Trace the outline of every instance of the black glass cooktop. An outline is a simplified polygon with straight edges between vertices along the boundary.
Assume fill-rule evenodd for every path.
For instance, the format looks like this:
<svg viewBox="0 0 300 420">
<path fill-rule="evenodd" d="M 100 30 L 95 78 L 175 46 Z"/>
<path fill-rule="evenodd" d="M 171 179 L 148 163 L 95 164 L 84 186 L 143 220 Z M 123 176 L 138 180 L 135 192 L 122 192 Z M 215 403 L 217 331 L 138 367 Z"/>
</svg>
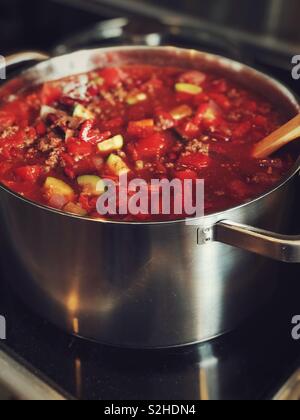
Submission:
<svg viewBox="0 0 300 420">
<path fill-rule="evenodd" d="M 24 360 L 34 372 L 49 380 L 71 398 L 107 400 L 152 400 L 265 399 L 271 398 L 300 364 L 300 343 L 292 340 L 292 318 L 300 312 L 300 265 L 279 265 L 277 273 L 280 286 L 271 302 L 234 332 L 209 343 L 182 349 L 159 351 L 139 351 L 115 349 L 68 336 L 38 316 L 23 304 L 11 289 L 10 284 L 14 277 L 23 277 L 17 265 L 8 252 L 2 235 L 0 259 L 0 314 L 7 318 L 7 341 L 0 341 L 0 348 Z M 261 68 L 282 80 L 300 94 L 300 83 L 292 80 L 289 70 L 270 61 L 266 63 L 261 55 L 256 55 L 254 50 L 244 51 L 240 44 L 221 40 L 206 32 L 182 30 L 168 33 L 159 24 L 148 21 L 146 29 L 132 25 L 125 19 L 119 19 L 113 22 L 99 25 L 72 37 L 68 31 L 55 52 L 64 52 L 85 46 L 95 46 L 145 41 L 203 48 L 241 59 Z M 300 232 L 300 227 L 297 221 L 298 205 L 295 209 L 295 224 L 293 232 Z"/>
<path fill-rule="evenodd" d="M 153 351 L 141 351 L 114 349 L 68 336 L 40 318 L 22 304 L 9 287 L 12 276 L 22 276 L 9 256 L 2 253 L 0 296 L 0 312 L 7 318 L 7 341 L 0 344 L 5 351 L 14 352 L 55 384 L 72 398 L 99 400 L 228 400 L 251 400 L 271 398 L 296 368 L 300 362 L 300 343 L 293 340 L 291 335 L 292 327 L 291 320 L 300 310 L 300 293 L 299 266 L 281 266 L 278 272 L 281 285 L 273 298 L 272 302 L 237 330 L 214 341 L 202 345 L 181 349 Z"/>
</svg>

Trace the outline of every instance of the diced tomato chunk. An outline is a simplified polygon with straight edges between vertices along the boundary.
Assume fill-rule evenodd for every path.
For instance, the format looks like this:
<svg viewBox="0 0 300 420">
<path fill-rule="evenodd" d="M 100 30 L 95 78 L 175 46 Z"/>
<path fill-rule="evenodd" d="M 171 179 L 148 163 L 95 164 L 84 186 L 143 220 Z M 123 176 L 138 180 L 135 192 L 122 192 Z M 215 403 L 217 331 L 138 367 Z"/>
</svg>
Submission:
<svg viewBox="0 0 300 420">
<path fill-rule="evenodd" d="M 84 156 L 89 155 L 92 153 L 93 149 L 93 145 L 90 143 L 78 140 L 79 139 L 72 138 L 67 140 L 67 152 L 74 156 Z"/>
<path fill-rule="evenodd" d="M 100 142 L 110 138 L 112 134 L 110 131 L 105 131 L 104 133 L 100 133 L 100 131 L 94 129 L 94 121 L 90 120 L 86 120 L 83 124 L 80 131 L 79 137 L 81 141 L 93 144 L 96 144 Z"/>
<path fill-rule="evenodd" d="M 72 179 L 76 178 L 76 174 L 74 170 L 75 161 L 73 157 L 67 153 L 63 153 L 61 156 L 61 159 L 63 163 L 64 167 L 64 171 L 67 176 Z"/>
<path fill-rule="evenodd" d="M 182 180 L 180 181 L 189 180 L 196 180 L 199 178 L 197 174 L 198 173 L 193 170 L 187 169 L 183 171 L 177 171 L 175 174 L 175 178 Z"/>
<path fill-rule="evenodd" d="M 16 117 L 14 113 L 9 111 L 1 110 L 0 113 L 0 127 L 7 128 L 11 126 L 15 123 Z"/>
<path fill-rule="evenodd" d="M 74 179 L 76 176 L 81 175 L 87 174 L 91 172 L 96 172 L 98 169 L 98 163 L 92 155 L 90 156 L 85 156 L 79 160 L 77 161 L 69 154 L 66 153 L 62 154 L 62 160 L 64 163 L 65 168 L 64 169 L 65 173 L 69 178 Z"/>
<path fill-rule="evenodd" d="M 234 134 L 235 137 L 243 137 L 247 135 L 251 129 L 251 123 L 247 121 L 243 123 L 242 123 L 235 129 Z"/>
<path fill-rule="evenodd" d="M 114 131 L 119 132 L 119 130 L 124 124 L 124 122 L 122 118 L 118 117 L 111 119 L 103 123 L 103 128 L 104 126 L 105 131 L 116 132 Z M 110 137 L 111 135 L 113 133 L 110 133 Z"/>
<path fill-rule="evenodd" d="M 227 110 L 231 108 L 231 103 L 229 99 L 228 99 L 226 95 L 219 93 L 214 93 L 210 94 L 210 96 L 219 106 L 225 110 Z"/>
<path fill-rule="evenodd" d="M 39 121 L 36 125 L 35 129 L 36 129 L 37 134 L 41 136 L 45 134 L 46 134 L 47 130 L 47 128 L 44 122 L 43 121 Z"/>
<path fill-rule="evenodd" d="M 3 106 L 0 112 L 0 123 L 4 128 L 8 128 L 14 124 L 18 124 L 19 128 L 26 128 L 29 124 L 29 119 L 30 115 L 29 111 L 29 107 L 26 101 L 19 100 L 15 100 L 10 102 Z"/>
<path fill-rule="evenodd" d="M 111 88 L 117 86 L 122 80 L 125 77 L 123 72 L 120 69 L 116 68 L 107 68 L 103 70 L 102 70 L 100 74 L 100 77 L 104 79 L 105 85 L 106 87 Z"/>
<path fill-rule="evenodd" d="M 34 165 L 30 166 L 26 166 L 20 167 L 15 170 L 16 175 L 24 181 L 27 181 L 32 183 L 36 183 L 40 177 L 43 172 L 43 170 L 42 166 L 38 165 Z"/>
<path fill-rule="evenodd" d="M 27 141 L 31 142 L 35 140 L 36 136 L 36 130 L 32 127 L 25 130 L 21 129 L 17 131 L 13 131 L 6 136 L 8 137 L 1 139 L 1 154 L 3 157 L 8 159 L 14 156 L 16 157 L 16 152 L 22 152 L 23 145 L 24 147 Z"/>
<path fill-rule="evenodd" d="M 62 90 L 60 88 L 49 83 L 45 83 L 43 86 L 41 93 L 41 100 L 42 104 L 46 105 L 50 105 L 59 100 L 62 94 Z"/>
<path fill-rule="evenodd" d="M 254 119 L 254 123 L 256 126 L 263 127 L 263 128 L 267 127 L 268 121 L 268 120 L 265 116 L 259 115 L 257 115 Z"/>
<path fill-rule="evenodd" d="M 79 201 L 83 209 L 90 213 L 90 212 L 95 210 L 96 208 L 98 198 L 96 197 L 90 197 L 90 196 L 85 194 L 81 194 L 79 198 Z M 98 214 L 97 215 L 98 217 Z"/>
<path fill-rule="evenodd" d="M 8 157 L 10 152 L 13 148 L 17 148 L 24 144 L 25 134 L 24 130 L 18 130 L 17 132 L 13 132 L 3 139 L 2 139 L 1 143 L 2 153 L 3 156 Z"/>
<path fill-rule="evenodd" d="M 212 161 L 210 157 L 202 153 L 191 153 L 193 154 L 186 155 L 181 157 L 178 162 L 181 165 L 198 170 L 201 169 L 206 168 L 210 165 Z"/>
<path fill-rule="evenodd" d="M 95 163 L 92 157 L 88 156 L 84 158 L 75 163 L 75 164 L 73 167 L 74 173 L 75 171 L 76 176 L 81 175 L 83 175 L 87 173 L 93 172 L 96 170 Z"/>
<path fill-rule="evenodd" d="M 137 152 L 135 144 L 130 142 L 131 143 L 126 144 L 126 150 L 128 154 L 131 158 L 133 161 L 137 161 L 140 160 L 140 159 Z"/>
<path fill-rule="evenodd" d="M 6 175 L 13 167 L 13 164 L 8 162 L 1 162 L 0 167 L 0 176 L 2 177 Z"/>
<path fill-rule="evenodd" d="M 137 143 L 135 147 L 138 159 L 141 160 L 148 159 L 159 158 L 165 154 L 169 150 L 171 145 L 171 141 L 168 137 L 161 133 L 157 133 L 142 139 Z"/>
</svg>

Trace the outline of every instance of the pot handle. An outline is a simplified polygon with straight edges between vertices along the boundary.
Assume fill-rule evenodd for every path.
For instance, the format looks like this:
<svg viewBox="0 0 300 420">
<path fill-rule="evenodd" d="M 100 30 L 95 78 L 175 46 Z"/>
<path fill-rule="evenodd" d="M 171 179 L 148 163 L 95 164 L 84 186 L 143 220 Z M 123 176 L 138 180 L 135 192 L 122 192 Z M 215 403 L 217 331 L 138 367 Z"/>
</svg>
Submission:
<svg viewBox="0 0 300 420">
<path fill-rule="evenodd" d="M 290 263 L 300 263 L 300 236 L 292 236 L 282 235 L 248 226 L 225 220 L 216 224 L 212 231 L 212 240 L 236 247 L 263 256 L 279 261 Z M 206 242 L 209 242 L 208 236 L 206 236 Z M 206 235 L 208 235 L 208 231 L 206 231 Z"/>
<path fill-rule="evenodd" d="M 43 61 L 48 59 L 51 57 L 47 54 L 42 52 L 34 51 L 24 51 L 26 52 L 21 52 L 10 55 L 5 57 L 4 64 L 7 68 L 12 66 L 30 61 Z"/>
</svg>

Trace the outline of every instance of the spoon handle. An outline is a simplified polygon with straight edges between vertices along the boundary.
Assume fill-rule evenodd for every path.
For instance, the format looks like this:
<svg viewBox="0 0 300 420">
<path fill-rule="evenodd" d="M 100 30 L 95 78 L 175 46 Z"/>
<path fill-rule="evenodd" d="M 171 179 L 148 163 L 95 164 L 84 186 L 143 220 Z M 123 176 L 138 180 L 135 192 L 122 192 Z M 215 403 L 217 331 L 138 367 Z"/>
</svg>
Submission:
<svg viewBox="0 0 300 420">
<path fill-rule="evenodd" d="M 262 159 L 267 157 L 275 152 L 292 141 L 300 138 L 300 114 L 294 118 L 264 139 L 255 145 L 253 152 L 253 157 L 258 159 Z"/>
</svg>

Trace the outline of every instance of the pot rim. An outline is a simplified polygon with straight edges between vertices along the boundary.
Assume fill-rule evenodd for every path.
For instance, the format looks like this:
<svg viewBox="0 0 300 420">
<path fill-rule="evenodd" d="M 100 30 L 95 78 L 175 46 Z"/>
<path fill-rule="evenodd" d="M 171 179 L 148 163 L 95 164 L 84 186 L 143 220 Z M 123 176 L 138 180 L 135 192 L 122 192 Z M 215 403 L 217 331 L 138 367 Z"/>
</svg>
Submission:
<svg viewBox="0 0 300 420">
<path fill-rule="evenodd" d="M 253 204 L 271 195 L 283 187 L 294 178 L 300 168 L 300 155 L 292 167 L 282 179 L 269 190 L 250 201 L 215 213 L 208 214 L 199 218 L 195 217 L 168 221 L 142 222 L 130 221 L 116 221 L 98 218 L 96 219 L 64 212 L 64 211 L 40 204 L 24 197 L 0 183 L 0 190 L 4 191 L 26 203 L 42 210 L 70 218 L 91 222 L 112 225 L 154 226 L 180 224 L 184 223 L 193 225 L 197 225 L 197 221 L 202 223 L 215 218 L 223 219 L 222 215 L 229 212 L 237 211 Z M 242 68 L 250 71 L 271 84 L 279 91 L 290 99 L 296 110 L 300 111 L 300 102 L 291 89 L 275 78 L 255 68 L 232 59 L 216 54 L 209 53 L 199 50 L 175 47 L 171 46 L 150 47 L 142 46 L 119 46 L 113 47 L 80 50 L 59 56 L 52 57 L 23 71 L 17 76 L 10 80 L 16 80 L 21 76 L 30 71 L 57 59 L 61 59 L 87 51 L 91 53 L 100 53 L 104 54 L 109 52 L 152 51 L 153 53 L 165 51 L 179 54 L 188 52 L 194 55 L 201 55 L 207 57 L 208 60 L 218 60 L 231 66 L 231 68 Z M 0 89 L 1 90 L 10 81 L 6 81 Z"/>
</svg>

